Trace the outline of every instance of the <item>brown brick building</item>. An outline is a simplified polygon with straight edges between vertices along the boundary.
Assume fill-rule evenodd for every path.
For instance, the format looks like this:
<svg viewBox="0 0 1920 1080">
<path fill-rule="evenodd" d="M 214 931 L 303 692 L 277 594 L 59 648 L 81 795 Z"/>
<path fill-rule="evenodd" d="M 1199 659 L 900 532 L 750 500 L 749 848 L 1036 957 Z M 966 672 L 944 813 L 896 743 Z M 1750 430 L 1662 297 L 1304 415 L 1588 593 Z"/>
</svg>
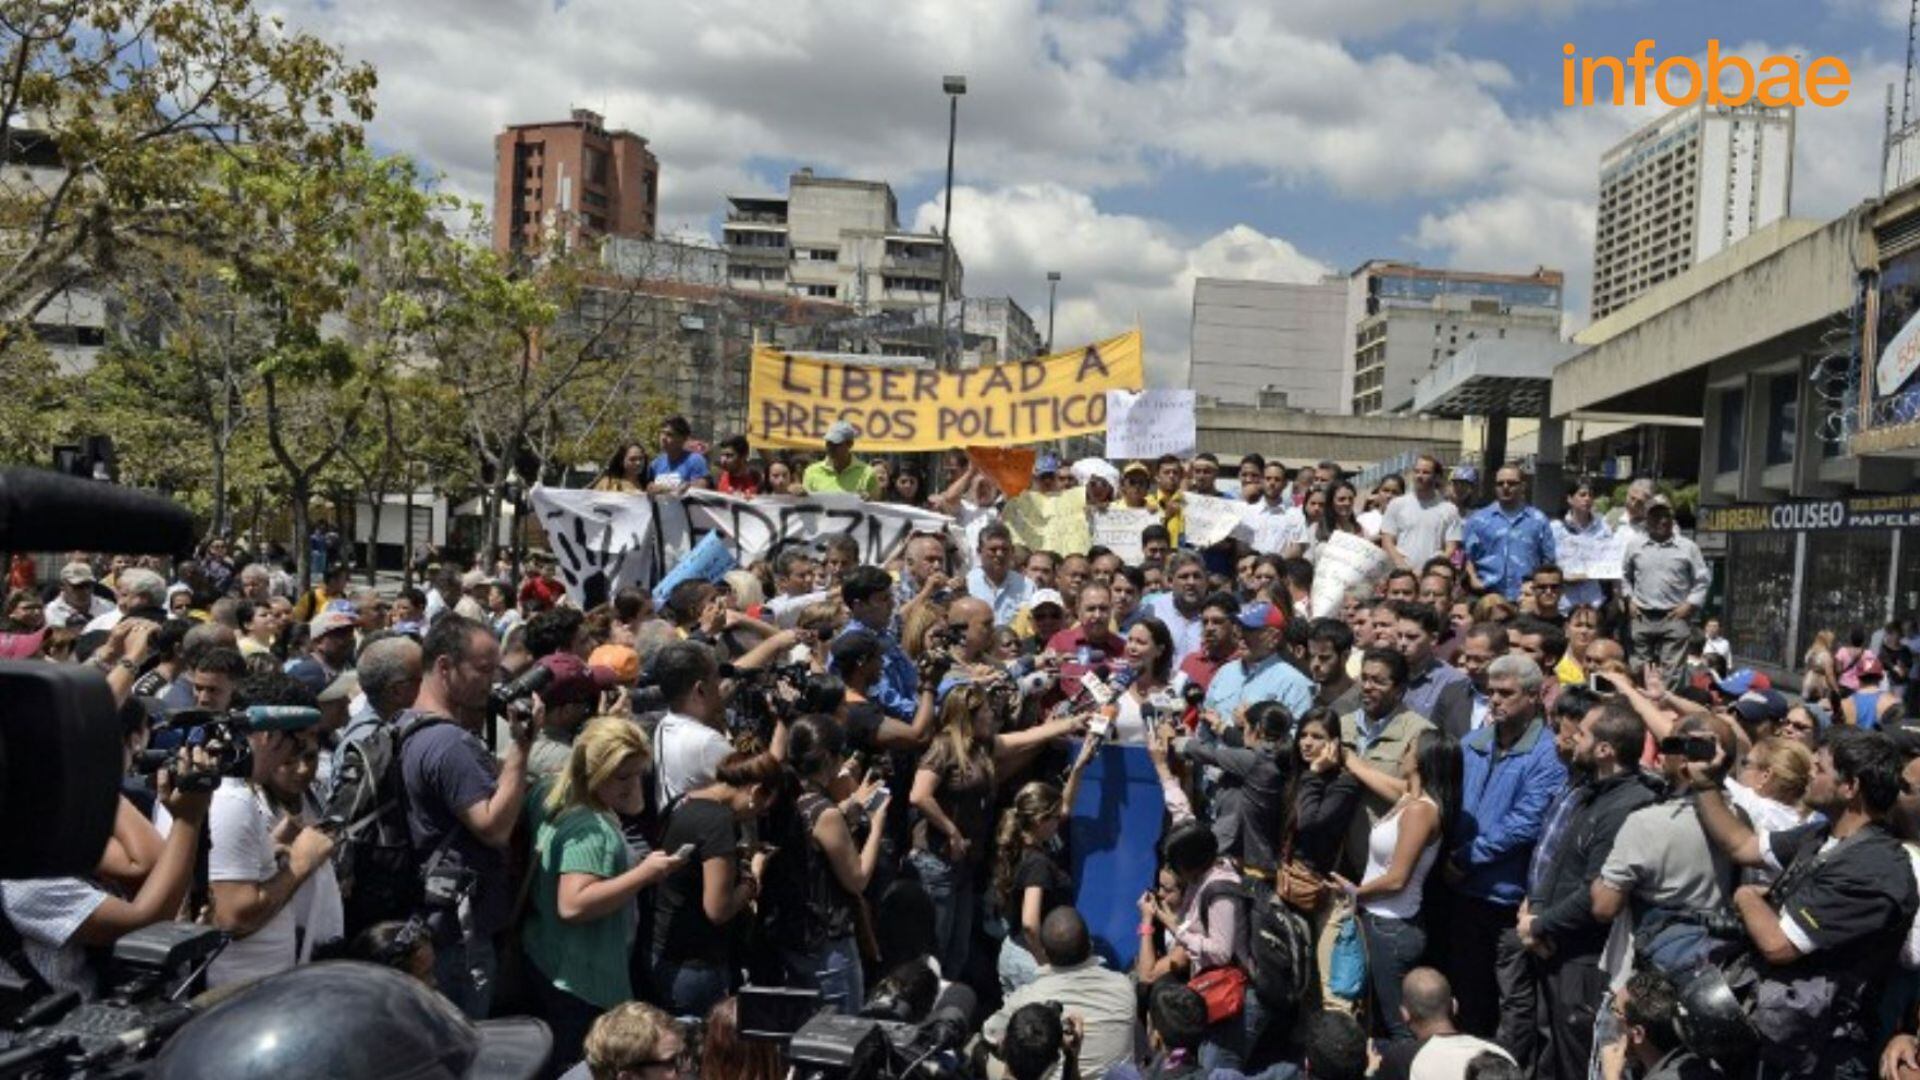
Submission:
<svg viewBox="0 0 1920 1080">
<path fill-rule="evenodd" d="M 601 115 L 585 109 L 573 109 L 570 120 L 511 126 L 495 138 L 496 174 L 493 208 L 493 240 L 497 251 L 519 250 L 539 243 L 548 230 L 564 228 L 571 239 L 609 235 L 651 239 L 656 227 L 659 165 L 645 139 L 629 131 L 606 131 Z"/>
</svg>

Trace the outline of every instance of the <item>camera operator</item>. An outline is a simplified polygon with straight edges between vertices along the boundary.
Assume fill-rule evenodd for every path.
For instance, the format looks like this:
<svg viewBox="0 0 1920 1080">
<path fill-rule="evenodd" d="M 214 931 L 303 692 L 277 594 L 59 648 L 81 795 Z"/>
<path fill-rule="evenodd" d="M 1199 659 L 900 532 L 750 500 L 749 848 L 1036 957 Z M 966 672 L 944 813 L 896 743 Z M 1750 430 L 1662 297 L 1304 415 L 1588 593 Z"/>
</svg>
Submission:
<svg viewBox="0 0 1920 1080">
<path fill-rule="evenodd" d="M 845 685 L 847 701 L 845 721 L 853 748 L 864 753 L 891 752 L 915 753 L 926 748 L 933 735 L 935 678 L 920 681 L 915 698 L 915 709 L 909 724 L 884 713 L 872 696 L 872 687 L 881 677 L 885 653 L 881 641 L 868 630 L 849 630 L 834 640 L 829 651 L 834 665 Z M 945 659 L 931 654 L 921 662 L 929 673 L 945 673 Z"/>
<path fill-rule="evenodd" d="M 1656 971 L 1636 972 L 1611 1003 L 1621 1027 L 1621 1038 L 1601 1049 L 1599 1059 L 1601 1080 L 1623 1080 L 1630 1076 L 1643 1080 L 1713 1080 L 1723 1075 L 1714 1063 L 1687 1049 L 1677 1023 L 1685 1011 L 1675 987 L 1667 977 Z"/>
<path fill-rule="evenodd" d="M 1902 759 L 1886 734 L 1837 726 L 1817 753 L 1805 801 L 1826 819 L 1785 832 L 1752 829 L 1734 814 L 1721 787 L 1728 760 L 1722 752 L 1711 762 L 1690 762 L 1687 772 L 1705 832 L 1740 866 L 1765 867 L 1781 874 L 1771 887 L 1743 884 L 1734 893 L 1734 908 L 1758 956 L 1759 985 L 1752 1018 L 1760 1036 L 1759 1058 L 1764 1075 L 1867 1077 L 1873 1073 L 1876 1000 L 1920 903 L 1907 855 L 1887 826 L 1901 789 Z"/>
<path fill-rule="evenodd" d="M 247 678 L 247 663 L 237 649 L 225 646 L 208 646 L 193 653 L 187 661 L 187 679 L 192 695 L 192 708 L 224 714 L 230 709 L 241 680 Z M 251 700 L 248 704 L 261 704 Z"/>
<path fill-rule="evenodd" d="M 181 751 L 176 768 L 157 774 L 158 798 L 173 820 L 157 859 L 137 886 L 123 892 L 110 887 L 97 873 L 91 876 L 0 881 L 0 962 L 53 993 L 71 991 L 90 1001 L 97 992 L 97 975 L 90 954 L 108 949 L 123 936 L 176 917 L 192 884 L 212 792 L 205 790 L 183 790 L 178 781 L 185 770 L 203 770 L 212 766 L 205 750 Z"/>
<path fill-rule="evenodd" d="M 515 718 L 504 757 L 496 761 L 476 733 L 487 717 L 488 699 L 499 662 L 499 644 L 488 627 L 450 612 L 433 625 L 422 644 L 423 679 L 414 705 L 395 720 L 401 732 L 400 756 L 410 836 L 426 882 L 429 925 L 433 931 L 438 989 L 472 1019 L 484 1019 L 490 1008 L 496 962 L 494 939 L 511 921 L 512 897 L 505 853 L 527 796 L 527 754 L 533 725 Z"/>
<path fill-rule="evenodd" d="M 339 936 L 339 888 L 332 878 L 333 837 L 282 808 L 286 802 L 298 806 L 306 793 L 283 772 L 298 759 L 317 752 L 317 733 L 310 728 L 302 732 L 270 731 L 250 733 L 251 773 L 245 778 L 227 776 L 213 796 L 207 825 L 210 841 L 207 870 L 213 923 L 233 939 L 208 968 L 208 987 L 255 980 L 293 967 L 301 953 L 300 914 L 316 903 L 330 903 L 333 910 L 319 918 Z M 314 706 L 313 696 L 289 675 L 271 671 L 249 676 L 244 687 L 245 701 L 257 705 Z"/>
</svg>

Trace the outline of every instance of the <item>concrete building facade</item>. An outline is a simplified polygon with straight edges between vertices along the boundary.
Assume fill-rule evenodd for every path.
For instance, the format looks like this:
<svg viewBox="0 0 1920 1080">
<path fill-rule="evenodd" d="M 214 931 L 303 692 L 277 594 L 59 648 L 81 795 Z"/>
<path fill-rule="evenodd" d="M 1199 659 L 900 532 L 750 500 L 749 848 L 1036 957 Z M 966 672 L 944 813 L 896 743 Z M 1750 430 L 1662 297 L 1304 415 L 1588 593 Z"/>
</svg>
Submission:
<svg viewBox="0 0 1920 1080">
<path fill-rule="evenodd" d="M 569 241 L 606 236 L 653 237 L 657 218 L 659 165 L 643 137 L 626 130 L 608 131 L 599 113 L 575 108 L 567 121 L 513 125 L 495 138 L 496 173 L 493 206 L 493 238 L 496 251 L 519 251 L 557 236 Z"/>
<path fill-rule="evenodd" d="M 900 228 L 895 195 L 885 182 L 819 177 L 806 168 L 790 176 L 786 195 L 731 195 L 723 232 L 728 251 L 730 287 L 746 292 L 804 297 L 847 304 L 860 313 L 910 309 L 939 303 L 945 242 L 939 235 L 908 232 Z M 962 270 L 957 252 L 952 261 L 948 299 L 962 297 Z"/>
<path fill-rule="evenodd" d="M 1432 453 L 1448 464 L 1459 455 L 1460 421 L 1397 416 L 1346 416 L 1270 406 L 1201 405 L 1196 408 L 1197 449 L 1215 453 L 1229 469 L 1248 453 L 1258 453 L 1268 460 L 1279 460 L 1292 467 L 1331 459 L 1347 470 L 1358 470 L 1405 453 Z"/>
<path fill-rule="evenodd" d="M 1336 276 L 1315 284 L 1208 278 L 1197 279 L 1194 285 L 1188 387 L 1225 404 L 1253 405 L 1265 394 L 1281 393 L 1292 408 L 1331 413 L 1348 412 L 1351 400 L 1342 393 L 1342 373 L 1348 338 L 1347 283 Z"/>
<path fill-rule="evenodd" d="M 1601 319 L 1640 294 L 1790 213 L 1795 113 L 1791 107 L 1709 106 L 1703 101 L 1654 120 L 1605 153 L 1600 161 L 1591 315 Z"/>
<path fill-rule="evenodd" d="M 1560 339 L 1563 274 L 1543 267 L 1524 275 L 1428 268 L 1389 260 L 1372 260 L 1355 270 L 1346 283 L 1352 364 L 1346 394 L 1352 413 L 1362 415 L 1401 410 L 1411 404 L 1416 384 L 1430 371 L 1476 340 L 1550 343 Z"/>
</svg>

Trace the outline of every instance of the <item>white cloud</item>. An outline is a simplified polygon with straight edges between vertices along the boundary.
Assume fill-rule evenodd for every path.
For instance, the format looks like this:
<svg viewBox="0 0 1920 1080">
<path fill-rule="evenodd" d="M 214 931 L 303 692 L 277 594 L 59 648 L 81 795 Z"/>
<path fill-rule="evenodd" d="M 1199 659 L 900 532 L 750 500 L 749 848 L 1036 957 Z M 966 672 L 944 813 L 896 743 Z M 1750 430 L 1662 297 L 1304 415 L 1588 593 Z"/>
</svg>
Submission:
<svg viewBox="0 0 1920 1080">
<path fill-rule="evenodd" d="M 954 197 L 953 235 L 962 238 L 968 291 L 981 295 L 1008 294 L 1023 302 L 1038 321 L 1045 321 L 1044 273 L 1052 269 L 1062 273 L 1056 314 L 1055 342 L 1087 341 L 1113 333 L 1138 320 L 1146 331 L 1149 377 L 1155 385 L 1185 386 L 1193 281 L 1202 276 L 1312 282 L 1332 269 L 1282 240 L 1240 223 L 1197 241 L 1145 217 L 1101 211 L 1090 195 L 1048 182 L 991 189 L 957 188 Z M 914 226 L 925 229 L 939 225 L 944 202 L 938 197 L 915 210 Z"/>
</svg>

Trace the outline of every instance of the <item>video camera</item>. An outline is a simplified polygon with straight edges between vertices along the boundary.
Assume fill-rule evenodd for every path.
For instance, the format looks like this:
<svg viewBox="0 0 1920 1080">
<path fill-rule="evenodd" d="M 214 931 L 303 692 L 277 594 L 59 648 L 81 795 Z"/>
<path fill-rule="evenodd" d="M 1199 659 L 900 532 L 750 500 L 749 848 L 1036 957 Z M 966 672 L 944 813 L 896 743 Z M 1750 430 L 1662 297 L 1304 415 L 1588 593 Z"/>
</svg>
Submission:
<svg viewBox="0 0 1920 1080">
<path fill-rule="evenodd" d="M 721 664 L 718 675 L 734 682 L 730 713 L 730 727 L 735 735 L 756 738 L 763 744 L 770 741 L 774 726 L 781 719 L 795 714 L 806 698 L 813 672 L 808 663 L 800 662 L 752 668 L 738 668 L 731 664 Z"/>
<path fill-rule="evenodd" d="M 972 1034 L 977 1000 L 969 987 L 954 983 L 938 997 L 923 1024 L 907 1023 L 892 1006 L 877 999 L 858 1017 L 845 1016 L 820 1006 L 817 992 L 747 987 L 741 991 L 739 1025 L 745 1038 L 786 1043 L 786 1057 L 798 1080 L 904 1080 L 909 1077 L 956 1078 L 966 1075 L 961 1053 Z"/>
<path fill-rule="evenodd" d="M 212 791 L 224 777 L 248 778 L 252 770 L 252 751 L 246 736 L 254 732 L 299 732 L 321 723 L 319 710 L 307 707 L 257 705 L 221 713 L 198 709 L 173 710 L 152 730 L 147 749 L 134 754 L 133 769 L 149 775 L 177 761 L 181 749 L 202 749 L 212 760 L 209 767 L 186 772 L 175 778 L 175 786 L 184 791 Z"/>
<path fill-rule="evenodd" d="M 8 1011 L 5 1030 L 0 1032 L 0 1078 L 68 1077 L 117 1073 L 118 1064 L 145 1056 L 199 1011 L 179 1000 L 230 940 L 226 932 L 190 922 L 167 922 L 142 928 L 116 940 L 104 969 L 99 998 L 83 1005 L 73 991 L 49 994 Z M 24 987 L 7 985 L 0 997 L 18 999 Z"/>
</svg>

